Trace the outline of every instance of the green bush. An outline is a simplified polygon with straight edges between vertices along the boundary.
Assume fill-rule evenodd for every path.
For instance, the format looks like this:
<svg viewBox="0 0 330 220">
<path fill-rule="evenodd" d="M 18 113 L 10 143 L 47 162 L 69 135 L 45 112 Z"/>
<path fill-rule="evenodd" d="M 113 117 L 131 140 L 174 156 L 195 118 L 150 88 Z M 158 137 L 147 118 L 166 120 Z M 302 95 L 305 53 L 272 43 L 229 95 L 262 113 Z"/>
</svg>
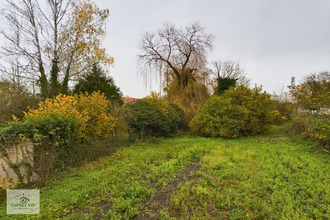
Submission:
<svg viewBox="0 0 330 220">
<path fill-rule="evenodd" d="M 311 124 L 312 125 L 309 131 L 310 131 L 311 136 L 319 145 L 323 147 L 327 150 L 330 150 L 330 119 L 329 115 L 315 115 L 317 116 L 310 117 L 309 121 Z"/>
<path fill-rule="evenodd" d="M 72 118 L 55 113 L 51 113 L 42 117 L 32 117 L 24 122 L 30 124 L 29 132 L 27 132 L 28 137 L 33 141 L 34 149 L 33 153 L 34 157 L 34 170 L 39 176 L 41 186 L 45 186 L 51 173 L 55 172 L 57 170 L 65 168 L 71 165 L 76 160 L 76 156 L 79 150 L 77 145 L 78 135 L 77 129 L 78 127 L 78 122 Z"/>
<path fill-rule="evenodd" d="M 215 95 L 221 95 L 227 90 L 231 87 L 235 87 L 236 85 L 236 83 L 237 79 L 228 77 L 218 77 L 217 80 L 217 87 L 215 89 Z"/>
<path fill-rule="evenodd" d="M 170 130 L 174 133 L 181 129 L 183 125 L 184 117 L 184 110 L 177 105 L 172 103 L 170 103 L 169 106 L 168 118 L 170 121 Z"/>
<path fill-rule="evenodd" d="M 138 103 L 129 104 L 125 105 L 123 109 L 123 117 L 127 122 L 130 127 L 131 132 L 139 134 L 142 139 L 146 135 L 152 135 L 155 133 L 152 131 L 159 129 L 158 126 L 161 122 L 161 116 L 162 114 L 160 109 L 154 107 L 149 103 L 145 101 L 140 101 L 140 100 L 136 102 Z"/>
<path fill-rule="evenodd" d="M 288 124 L 287 131 L 292 133 L 295 134 L 299 134 L 305 139 L 311 139 L 315 141 L 316 143 L 327 151 L 330 150 L 330 116 L 325 114 L 315 114 L 313 115 L 309 113 L 302 113 L 300 114 L 295 116 Z"/>
<path fill-rule="evenodd" d="M 301 116 L 295 116 L 290 122 L 288 128 L 289 128 L 289 132 L 296 133 L 303 133 L 307 136 L 309 137 L 309 133 L 310 129 L 312 126 L 310 122 L 309 121 L 305 115 L 305 117 Z"/>
<path fill-rule="evenodd" d="M 294 115 L 295 111 L 294 104 L 291 102 L 287 100 L 282 101 L 278 99 L 274 99 L 273 102 L 275 109 L 272 113 L 273 117 L 273 122 L 278 125 L 284 124 L 286 122 L 290 120 L 291 120 Z"/>
<path fill-rule="evenodd" d="M 123 117 L 127 122 L 131 130 L 131 132 L 137 134 L 143 139 L 149 136 L 160 137 L 167 137 L 172 135 L 180 129 L 182 125 L 183 119 L 183 110 L 179 106 L 172 104 L 165 105 L 167 109 L 162 109 L 159 107 L 159 103 L 155 102 L 154 103 L 149 100 L 144 100 L 142 99 L 132 104 L 128 104 L 123 107 Z"/>
<path fill-rule="evenodd" d="M 196 115 L 189 125 L 193 133 L 204 136 L 234 138 L 242 136 L 250 136 L 264 133 L 268 130 L 272 119 L 271 114 L 273 107 L 270 96 L 264 92 L 262 94 L 260 86 L 252 89 L 243 86 L 239 86 L 234 88 L 231 88 L 225 92 L 222 96 L 213 96 L 207 100 L 205 104 L 201 106 Z"/>
<path fill-rule="evenodd" d="M 22 121 L 14 121 L 8 124 L 8 127 L 2 128 L 0 131 L 0 137 L 1 145 L 0 152 L 5 155 L 7 153 L 6 142 L 13 139 L 27 140 L 31 140 L 33 144 L 33 167 L 30 167 L 33 171 L 37 173 L 40 179 L 40 183 L 42 186 L 46 185 L 49 175 L 59 169 L 62 169 L 72 164 L 76 160 L 76 156 L 79 150 L 77 145 L 78 135 L 77 130 L 78 126 L 78 122 L 72 118 L 55 113 L 48 114 L 38 117 L 32 117 Z M 24 160 L 19 164 L 26 164 Z"/>
<path fill-rule="evenodd" d="M 34 144 L 34 154 L 37 155 L 39 151 L 46 151 L 44 152 L 53 151 L 56 158 L 53 168 L 56 169 L 65 167 L 71 164 L 75 160 L 75 156 L 79 150 L 77 146 L 78 135 L 77 130 L 78 126 L 78 122 L 71 118 L 56 113 L 52 113 L 41 117 L 30 118 L 23 123 L 23 125 L 30 129 L 24 133 L 30 138 L 31 138 Z"/>
</svg>

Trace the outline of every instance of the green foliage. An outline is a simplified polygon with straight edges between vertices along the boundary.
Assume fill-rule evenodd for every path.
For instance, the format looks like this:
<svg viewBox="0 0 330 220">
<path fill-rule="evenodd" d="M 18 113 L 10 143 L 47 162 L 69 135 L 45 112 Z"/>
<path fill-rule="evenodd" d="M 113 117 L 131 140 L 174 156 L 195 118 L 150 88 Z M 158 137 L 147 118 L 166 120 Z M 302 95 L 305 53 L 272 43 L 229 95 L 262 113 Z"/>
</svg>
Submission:
<svg viewBox="0 0 330 220">
<path fill-rule="evenodd" d="M 184 110 L 177 105 L 172 103 L 170 103 L 169 106 L 169 110 L 168 114 L 169 124 L 170 130 L 174 133 L 178 131 L 178 130 L 182 128 L 184 117 Z"/>
<path fill-rule="evenodd" d="M 237 121 L 238 118 L 247 118 L 248 113 L 241 108 L 237 108 L 230 103 L 231 99 L 226 99 L 223 97 L 218 96 L 214 96 L 207 100 L 205 104 L 201 106 L 196 115 L 191 122 L 189 126 L 194 133 L 201 135 L 215 137 L 239 137 L 239 130 L 241 126 L 239 124 L 240 121 Z"/>
<path fill-rule="evenodd" d="M 81 142 L 77 144 L 78 151 L 76 155 L 74 155 L 75 161 L 71 161 L 74 162 L 70 164 L 70 167 L 76 167 L 84 165 L 84 164 L 96 161 L 100 158 L 111 155 L 115 152 L 121 147 L 125 146 L 128 141 L 122 142 L 121 142 L 117 140 L 113 140 L 114 136 L 110 138 L 90 138 L 82 140 Z"/>
<path fill-rule="evenodd" d="M 174 104 L 170 104 L 164 100 L 161 100 L 160 97 L 147 97 L 147 98 L 139 100 L 135 103 L 125 105 L 123 109 L 123 117 L 127 122 L 130 127 L 132 132 L 140 135 L 140 138 L 144 139 L 144 138 L 149 136 L 160 137 L 166 137 L 174 134 L 181 128 L 183 120 L 183 110 L 178 106 Z"/>
<path fill-rule="evenodd" d="M 23 122 L 23 127 L 28 128 L 28 132 L 25 132 L 28 138 L 31 138 L 34 144 L 34 153 L 36 157 L 41 150 L 47 153 L 52 153 L 56 157 L 54 162 L 53 169 L 57 169 L 65 167 L 74 162 L 78 149 L 77 141 L 78 139 L 78 135 L 76 131 L 79 125 L 74 119 L 56 113 L 52 113 L 41 117 L 32 117 Z M 35 163 L 39 163 L 36 160 Z"/>
<path fill-rule="evenodd" d="M 327 152 L 330 150 L 330 120 L 329 115 L 310 115 L 306 114 L 304 115 L 296 116 L 289 124 L 289 131 L 293 133 L 302 135 L 305 138 L 314 140 L 317 144 L 317 145 L 321 147 Z"/>
<path fill-rule="evenodd" d="M 311 74 L 305 77 L 303 82 L 297 86 L 295 83 L 295 78 L 292 76 L 291 85 L 287 87 L 289 87 L 291 96 L 293 102 L 295 102 L 297 108 L 307 109 L 308 110 L 315 110 L 330 109 L 330 72 L 321 72 L 316 74 Z"/>
<path fill-rule="evenodd" d="M 323 147 L 328 151 L 330 150 L 330 116 L 328 115 L 317 115 L 309 118 L 309 122 L 313 125 L 312 126 L 310 129 L 311 136 L 319 145 Z"/>
<path fill-rule="evenodd" d="M 295 105 L 295 117 L 290 123 L 292 128 L 298 127 L 296 126 L 301 124 L 300 129 L 292 129 L 293 132 L 298 133 L 302 133 L 305 138 L 311 138 L 321 146 L 325 151 L 329 151 L 330 141 L 330 123 L 329 113 L 330 103 L 330 75 L 328 71 L 316 73 L 306 76 L 301 84 L 297 85 L 295 83 L 295 78 L 292 76 L 291 85 L 287 87 L 290 89 L 290 93 L 292 101 Z"/>
<path fill-rule="evenodd" d="M 184 119 L 183 124 L 184 128 L 187 128 L 189 123 L 195 115 L 198 109 L 209 97 L 208 90 L 205 85 L 201 83 L 197 83 L 194 79 L 190 79 L 185 87 L 181 88 L 179 83 L 176 81 L 174 81 L 167 87 L 163 90 L 167 93 L 166 99 L 170 102 L 175 104 L 182 108 L 184 112 Z"/>
<path fill-rule="evenodd" d="M 172 195 L 170 202 L 170 207 L 171 209 L 183 214 L 182 216 L 190 216 L 190 220 L 195 218 L 200 219 L 203 215 L 209 219 L 210 217 L 209 213 L 205 212 L 209 203 L 211 203 L 210 190 L 199 184 L 194 184 L 188 181 L 183 184 L 184 185 L 177 190 L 176 194 Z"/>
<path fill-rule="evenodd" d="M 288 126 L 289 132 L 296 133 L 305 133 L 307 137 L 308 135 L 309 137 L 308 133 L 311 126 L 312 126 L 306 117 L 300 116 L 295 116 L 290 122 Z"/>
<path fill-rule="evenodd" d="M 294 107 L 293 103 L 287 100 L 283 101 L 276 99 L 274 100 L 272 100 L 274 105 L 275 110 L 272 113 L 274 123 L 280 125 L 278 124 L 282 124 L 288 121 L 289 120 L 291 120 L 294 115 Z"/>
<path fill-rule="evenodd" d="M 66 94 L 68 89 L 67 87 L 63 86 L 62 85 L 58 80 L 58 77 L 60 70 L 58 66 L 58 61 L 54 60 L 52 60 L 52 67 L 50 73 L 49 88 L 49 93 L 47 94 L 42 93 L 43 97 L 47 97 L 44 95 L 48 95 L 49 97 L 47 98 L 51 98 L 55 97 L 61 93 Z"/>
<path fill-rule="evenodd" d="M 191 122 L 190 125 L 191 130 L 198 135 L 215 137 L 236 138 L 242 136 L 250 136 L 265 133 L 268 129 L 272 119 L 271 114 L 273 107 L 269 94 L 261 93 L 261 88 L 255 87 L 253 90 L 243 86 L 239 86 L 234 88 L 233 87 L 226 91 L 223 96 L 214 96 L 207 100 L 205 104 L 201 106 L 196 115 Z"/>
<path fill-rule="evenodd" d="M 73 92 L 77 94 L 81 92 L 83 93 L 87 92 L 90 94 L 94 92 L 95 91 L 99 91 L 104 94 L 107 99 L 113 104 L 118 104 L 122 105 L 123 101 L 121 100 L 122 94 L 119 88 L 116 86 L 114 81 L 112 77 L 107 76 L 103 73 L 101 69 L 94 65 L 92 70 L 90 74 L 86 75 L 84 78 L 80 79 L 78 83 L 75 86 Z"/>
<path fill-rule="evenodd" d="M 148 135 L 155 136 L 161 135 L 160 130 L 162 131 L 161 125 L 164 124 L 164 118 L 162 114 L 161 110 L 153 106 L 148 102 L 140 100 L 133 104 L 127 104 L 123 109 L 123 116 L 128 123 L 133 133 L 139 134 L 141 138 L 143 138 Z"/>
<path fill-rule="evenodd" d="M 298 134 L 302 136 L 303 138 L 308 139 L 312 139 L 316 144 L 327 152 L 329 152 L 330 148 L 330 119 L 329 115 L 325 114 L 317 114 L 311 115 L 313 114 L 304 113 L 306 114 L 301 114 L 294 117 L 287 125 L 287 131 L 294 134 Z"/>
<path fill-rule="evenodd" d="M 0 137 L 1 144 L 5 143 L 12 138 L 17 138 L 23 140 L 31 140 L 33 144 L 33 167 L 30 167 L 33 171 L 37 173 L 40 179 L 40 185 L 46 185 L 49 175 L 56 170 L 61 169 L 70 165 L 76 160 L 76 156 L 79 149 L 77 143 L 78 138 L 79 136 L 77 132 L 78 125 L 77 121 L 70 117 L 64 116 L 57 113 L 52 113 L 38 117 L 31 117 L 23 121 L 16 121 L 9 123 L 7 127 L 1 130 Z M 6 148 L 1 147 L 0 152 L 4 153 L 8 152 Z M 16 169 L 16 173 L 19 178 L 21 177 L 20 171 Z M 26 161 L 22 161 L 21 163 L 26 163 Z"/>
<path fill-rule="evenodd" d="M 53 99 L 47 99 L 43 102 L 39 103 L 39 108 L 35 109 L 30 109 L 25 115 L 23 121 L 14 121 L 10 123 L 8 127 L 0 130 L 0 140 L 5 143 L 10 137 L 28 139 L 33 142 L 33 170 L 37 173 L 40 178 L 40 183 L 42 186 L 46 185 L 49 175 L 57 170 L 65 168 L 76 163 L 77 160 L 85 160 L 79 156 L 79 146 L 77 143 L 78 139 L 90 137 L 109 137 L 114 135 L 116 120 L 108 111 L 109 102 L 104 95 L 94 91 L 91 95 L 83 94 L 73 96 L 59 95 Z M 1 146 L 0 150 L 7 153 L 7 149 Z M 16 169 L 17 176 L 20 178 L 19 170 Z"/>
<path fill-rule="evenodd" d="M 282 135 L 281 137 L 270 137 L 246 138 L 230 140 L 203 138 L 191 138 L 159 139 L 157 144 L 139 143 L 127 148 L 121 149 L 111 156 L 79 168 L 71 169 L 51 181 L 49 187 L 41 189 L 41 213 L 37 216 L 28 216 L 29 218 L 54 219 L 130 219 L 135 217 L 146 219 L 143 215 L 145 202 L 149 202 L 153 205 L 160 201 L 165 205 L 152 214 L 161 219 L 329 219 L 329 197 L 330 193 L 328 185 L 329 175 L 329 155 L 311 150 L 309 141 L 293 141 Z M 27 219 L 22 215 L 6 215 L 6 203 L 0 203 L 0 219 Z M 169 192 L 165 197 L 157 197 L 158 193 Z M 195 166 L 195 171 L 187 172 L 187 167 Z"/>
<path fill-rule="evenodd" d="M 235 87 L 236 85 L 236 83 L 237 79 L 235 79 L 228 77 L 218 77 L 217 80 L 217 85 L 215 93 L 215 95 L 221 95 L 227 90 L 231 87 Z"/>
</svg>

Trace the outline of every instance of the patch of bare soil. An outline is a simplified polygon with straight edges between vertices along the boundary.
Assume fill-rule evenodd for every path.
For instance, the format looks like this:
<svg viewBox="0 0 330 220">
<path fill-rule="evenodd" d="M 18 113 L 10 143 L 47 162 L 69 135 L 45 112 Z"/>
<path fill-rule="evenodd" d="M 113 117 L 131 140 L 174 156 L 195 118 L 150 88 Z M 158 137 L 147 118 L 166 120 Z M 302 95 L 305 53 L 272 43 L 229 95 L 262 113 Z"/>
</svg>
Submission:
<svg viewBox="0 0 330 220">
<path fill-rule="evenodd" d="M 83 214 L 92 213 L 99 213 L 94 216 L 93 215 L 93 219 L 98 220 L 102 218 L 102 214 L 101 214 L 102 212 L 105 216 L 111 208 L 112 210 L 112 203 L 101 203 L 99 207 L 94 207 L 90 209 L 83 211 Z"/>
<path fill-rule="evenodd" d="M 192 174 L 196 173 L 200 168 L 201 167 L 196 165 L 199 163 L 200 159 L 197 159 L 193 164 L 189 164 L 189 165 L 185 167 L 185 170 L 181 172 L 174 178 L 172 180 L 169 184 L 167 184 L 165 189 L 161 186 L 157 187 L 156 190 L 151 197 L 142 204 L 140 208 L 140 214 L 136 217 L 133 219 L 138 220 L 153 219 L 157 219 L 159 215 L 159 212 L 166 207 L 167 207 L 167 201 L 174 192 L 176 191 L 178 184 L 183 183 L 186 181 L 192 181 L 198 177 Z M 151 187 L 153 188 L 155 184 L 154 183 Z"/>
</svg>

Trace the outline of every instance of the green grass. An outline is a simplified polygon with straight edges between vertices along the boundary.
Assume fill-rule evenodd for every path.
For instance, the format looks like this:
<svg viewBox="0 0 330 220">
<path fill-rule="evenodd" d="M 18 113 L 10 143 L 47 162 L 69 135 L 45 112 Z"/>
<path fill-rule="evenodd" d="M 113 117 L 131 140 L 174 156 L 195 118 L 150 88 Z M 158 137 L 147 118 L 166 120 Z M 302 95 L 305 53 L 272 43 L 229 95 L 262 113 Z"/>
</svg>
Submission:
<svg viewBox="0 0 330 220">
<path fill-rule="evenodd" d="M 330 219 L 330 201 L 329 185 L 330 176 L 329 155 L 319 152 L 312 148 L 310 142 L 294 141 L 288 138 L 274 137 L 260 137 L 231 140 L 186 137 L 171 139 L 157 139 L 153 142 L 136 144 L 130 147 L 120 149 L 113 155 L 79 168 L 73 169 L 52 180 L 46 188 L 41 189 L 41 215 L 31 216 L 6 215 L 5 203 L 0 208 L 0 219 L 57 219 L 93 219 L 97 218 L 106 219 L 129 219 L 147 213 L 148 206 L 146 204 L 159 202 L 161 192 L 170 192 L 157 215 L 159 219 L 302 219 Z M 194 172 L 189 173 L 185 172 L 188 168 L 195 166 Z M 174 190 L 168 190 L 174 186 Z"/>
</svg>

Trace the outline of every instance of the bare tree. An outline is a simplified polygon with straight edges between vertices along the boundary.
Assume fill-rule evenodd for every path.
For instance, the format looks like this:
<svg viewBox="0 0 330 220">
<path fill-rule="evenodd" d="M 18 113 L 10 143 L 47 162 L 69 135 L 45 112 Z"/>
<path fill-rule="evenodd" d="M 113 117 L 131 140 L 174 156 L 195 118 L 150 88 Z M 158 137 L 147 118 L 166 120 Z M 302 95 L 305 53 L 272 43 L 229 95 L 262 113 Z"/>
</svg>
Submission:
<svg viewBox="0 0 330 220">
<path fill-rule="evenodd" d="M 139 59 L 143 66 L 147 72 L 157 71 L 161 74 L 160 79 L 166 84 L 171 83 L 173 80 L 177 82 L 180 88 L 186 87 L 190 78 L 196 78 L 206 71 L 201 71 L 205 66 L 207 62 L 206 57 L 208 49 L 212 49 L 212 44 L 214 37 L 210 34 L 205 33 L 205 28 L 199 23 L 193 23 L 185 28 L 178 28 L 171 24 L 165 24 L 163 28 L 153 33 L 145 33 L 141 42 L 140 45 L 141 54 L 139 54 Z"/>
<path fill-rule="evenodd" d="M 3 26 L 0 32 L 6 43 L 2 48 L 2 57 L 5 63 L 1 68 L 2 73 L 10 73 L 7 68 L 14 65 L 25 77 L 38 83 L 42 95 L 47 96 L 55 95 L 60 92 L 67 92 L 69 82 L 96 63 L 101 62 L 109 64 L 113 62 L 112 58 L 106 55 L 104 49 L 100 48 L 100 44 L 101 40 L 104 35 L 104 28 L 105 22 L 108 16 L 108 10 L 101 10 L 90 0 L 48 0 L 43 2 L 35 0 L 22 0 L 18 1 L 10 0 L 6 0 L 7 5 L 3 8 L 2 13 L 5 19 L 7 26 Z"/>
<path fill-rule="evenodd" d="M 191 120 L 198 108 L 209 96 L 207 86 L 209 76 L 209 72 L 206 67 L 207 61 L 207 52 L 213 48 L 212 44 L 214 37 L 210 34 L 205 33 L 205 28 L 199 23 L 193 23 L 185 27 L 178 28 L 171 24 L 166 24 L 158 31 L 151 33 L 145 33 L 140 44 L 141 53 L 139 59 L 146 73 L 146 81 L 152 77 L 151 73 L 158 75 L 157 72 L 159 73 L 160 80 L 166 94 L 167 99 L 183 108 L 185 113 L 184 127 Z"/>
<path fill-rule="evenodd" d="M 248 79 L 244 70 L 245 69 L 242 69 L 239 62 L 237 61 L 227 60 L 229 61 L 221 61 L 220 60 L 212 62 L 213 67 L 212 71 L 216 78 L 226 78 L 237 79 L 236 81 L 237 85 L 243 85 L 248 86 L 250 82 L 250 79 Z"/>
</svg>

